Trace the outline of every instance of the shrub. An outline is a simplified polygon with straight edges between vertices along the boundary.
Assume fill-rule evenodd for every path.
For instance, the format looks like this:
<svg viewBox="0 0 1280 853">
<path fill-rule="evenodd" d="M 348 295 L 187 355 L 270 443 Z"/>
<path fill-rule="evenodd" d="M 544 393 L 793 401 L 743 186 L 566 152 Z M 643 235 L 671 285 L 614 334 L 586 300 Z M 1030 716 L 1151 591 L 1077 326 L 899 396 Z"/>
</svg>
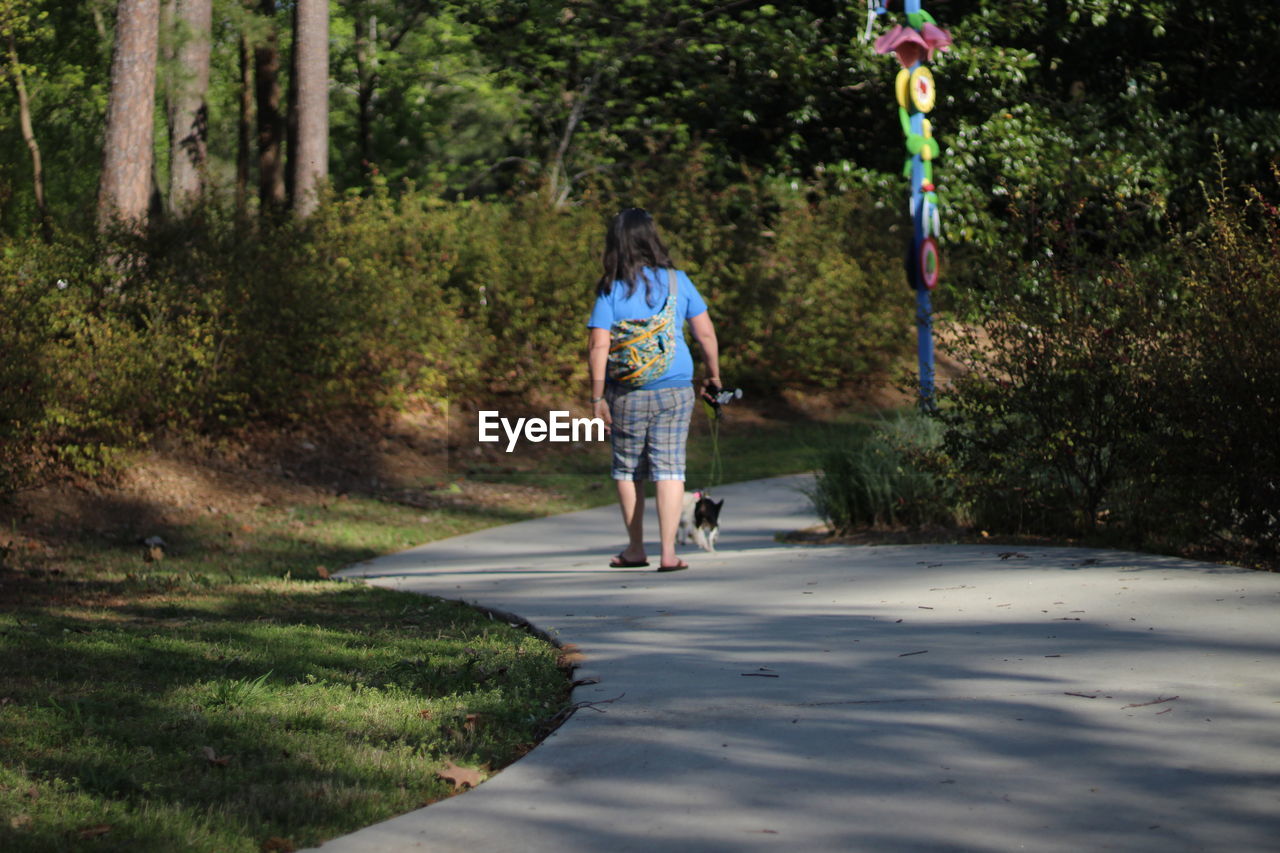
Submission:
<svg viewBox="0 0 1280 853">
<path fill-rule="evenodd" d="M 1280 240 L 1272 213 L 1256 195 L 1246 203 L 1231 203 L 1222 192 L 1210 200 L 1207 224 L 1198 232 L 1170 240 L 1165 253 L 1124 259 L 1099 258 L 1081 250 L 1069 222 L 1043 222 L 1040 258 L 998 271 L 971 305 L 981 322 L 961 336 L 958 350 L 971 370 L 941 395 L 940 419 L 945 426 L 944 450 L 961 495 L 981 526 L 1000 530 L 1082 534 L 1105 531 L 1133 544 L 1223 546 L 1274 553 L 1280 534 L 1280 499 L 1276 483 L 1280 464 L 1273 426 L 1280 413 L 1280 368 L 1274 343 L 1280 332 Z"/>
<path fill-rule="evenodd" d="M 0 373 L 0 396 L 13 403 L 0 412 L 0 491 L 14 488 L 47 462 L 95 473 L 117 449 L 145 444 L 154 434 L 217 435 L 258 423 L 294 424 L 403 406 L 412 399 L 504 397 L 535 408 L 579 393 L 586 374 L 584 325 L 593 299 L 604 227 L 620 205 L 598 192 L 565 209 L 550 208 L 539 195 L 500 201 L 447 203 L 413 190 L 394 198 L 384 187 L 365 197 L 329 198 L 309 220 L 245 223 L 212 204 L 183 219 L 158 223 L 145 234 L 63 235 L 51 246 L 15 241 L 0 247 L 0 310 L 13 319 L 0 333 L 7 359 Z M 844 384 L 882 364 L 908 330 L 909 296 L 896 285 L 896 264 L 875 250 L 880 232 L 869 196 L 774 187 L 758 178 L 713 190 L 695 158 L 673 183 L 640 191 L 664 206 L 656 212 L 681 265 L 689 270 L 714 311 L 730 381 L 750 386 Z"/>
<path fill-rule="evenodd" d="M 1107 496 L 1143 453 L 1153 426 L 1152 391 L 1158 381 L 1152 362 L 1162 310 L 1179 310 L 1158 294 L 1134 279 L 1131 270 L 1076 258 L 1032 271 L 1037 281 L 1018 280 L 1019 291 L 1003 301 L 993 297 L 981 326 L 981 339 L 963 329 L 956 332 L 969 369 L 943 396 L 939 417 L 946 425 L 945 450 L 957 467 L 962 496 L 972 505 L 976 523 L 1010 532 L 1078 533 L 1094 529 Z"/>
<path fill-rule="evenodd" d="M 1174 511 L 1181 525 L 1194 531 L 1197 542 L 1215 543 L 1273 558 L 1280 552 L 1280 442 L 1276 438 L 1276 425 L 1280 420 L 1280 263 L 1280 227 L 1275 206 L 1253 190 L 1237 201 L 1222 192 L 1209 199 L 1209 217 L 1203 229 L 1179 242 L 1177 250 L 1186 307 L 1184 324 L 1169 333 L 1169 344 L 1161 353 L 1166 363 L 1162 373 L 1174 379 L 1159 393 L 1161 428 L 1153 452 L 1151 480 L 1161 485 L 1155 493 L 1166 498 L 1155 508 L 1166 515 Z"/>
<path fill-rule="evenodd" d="M 51 246 L 31 240 L 14 241 L 3 247 L 0 264 L 0 342 L 5 355 L 0 372 L 0 445 L 0 493 L 25 486 L 44 470 L 67 466 L 92 473 L 99 472 L 115 448 L 137 442 L 143 429 L 139 415 L 146 402 L 136 386 L 138 358 L 143 352 L 134 323 L 110 310 L 106 303 L 122 301 L 119 294 L 109 291 L 107 273 L 97 244 L 70 239 Z"/>
<path fill-rule="evenodd" d="M 584 390 L 586 375 L 585 355 L 586 325 L 599 273 L 599 254 L 606 220 L 592 204 L 564 210 L 551 209 L 540 197 L 531 196 L 503 204 L 466 204 L 453 208 L 449 215 L 454 221 L 458 264 L 449 284 L 460 297 L 460 313 L 476 332 L 469 344 L 480 370 L 478 393 L 557 396 Z"/>
<path fill-rule="evenodd" d="M 43 277 L 40 260 L 25 251 L 27 244 L 13 244 L 5 247 L 0 256 L 0 335 L 0 396 L 3 401 L 3 413 L 0 417 L 0 494 L 21 486 L 44 415 L 44 401 L 50 381 L 44 350 L 49 328 L 48 315 L 56 284 Z M 33 242 L 29 247 L 37 253 L 44 247 Z"/>
<path fill-rule="evenodd" d="M 839 534 L 861 527 L 881 528 L 955 523 L 954 498 L 946 481 L 932 473 L 925 459 L 938 448 L 942 433 L 939 424 L 918 413 L 910 412 L 887 417 L 866 432 L 861 439 L 827 448 L 820 452 L 817 465 L 818 471 L 810 497 L 818 514 Z"/>
<path fill-rule="evenodd" d="M 901 270 L 901 244 L 887 244 L 895 235 L 876 220 L 872 199 L 858 190 L 817 200 L 794 198 L 779 214 L 767 241 L 744 266 L 743 278 L 726 304 L 735 365 L 764 386 L 837 388 L 883 369 L 909 346 L 913 300 Z"/>
</svg>

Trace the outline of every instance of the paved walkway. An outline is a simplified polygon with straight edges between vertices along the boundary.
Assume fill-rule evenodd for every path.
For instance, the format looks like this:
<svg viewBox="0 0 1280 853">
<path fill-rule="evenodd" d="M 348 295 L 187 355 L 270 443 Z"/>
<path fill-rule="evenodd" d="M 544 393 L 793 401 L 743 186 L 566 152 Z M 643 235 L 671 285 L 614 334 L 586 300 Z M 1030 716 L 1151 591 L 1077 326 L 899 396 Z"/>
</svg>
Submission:
<svg viewBox="0 0 1280 853">
<path fill-rule="evenodd" d="M 324 844 L 323 853 L 515 853 L 811 851 L 1280 851 L 1280 575 L 1104 550 L 986 546 L 782 547 L 771 535 L 814 523 L 796 477 L 723 487 L 725 529 L 718 554 L 686 554 L 691 571 L 668 574 L 605 568 L 622 541 L 616 508 L 585 511 L 451 539 L 353 567 L 345 573 L 377 584 L 456 598 L 519 615 L 587 654 L 577 677 L 600 679 L 573 694 L 578 702 L 608 702 L 580 710 L 546 742 L 475 790 Z"/>
</svg>

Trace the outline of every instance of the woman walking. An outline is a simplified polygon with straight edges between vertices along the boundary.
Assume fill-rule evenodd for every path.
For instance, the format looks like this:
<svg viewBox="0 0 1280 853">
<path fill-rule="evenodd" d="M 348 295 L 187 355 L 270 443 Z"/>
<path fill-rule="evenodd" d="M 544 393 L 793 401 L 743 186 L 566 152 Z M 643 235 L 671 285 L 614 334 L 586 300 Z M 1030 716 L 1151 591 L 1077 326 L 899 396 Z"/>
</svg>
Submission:
<svg viewBox="0 0 1280 853">
<path fill-rule="evenodd" d="M 617 568 L 649 566 L 643 532 L 646 479 L 655 481 L 658 507 L 660 552 L 659 572 L 689 568 L 675 553 L 675 539 L 684 498 L 686 444 L 694 400 L 694 364 L 684 333 L 685 320 L 702 350 L 706 373 L 702 393 L 720 393 L 717 337 L 706 305 L 687 275 L 675 268 L 648 212 L 633 208 L 618 213 L 607 230 L 597 297 L 589 322 L 589 360 L 593 414 L 606 422 L 612 442 L 612 470 L 629 544 L 609 563 Z M 652 344 L 630 364 L 624 363 L 625 343 Z"/>
</svg>

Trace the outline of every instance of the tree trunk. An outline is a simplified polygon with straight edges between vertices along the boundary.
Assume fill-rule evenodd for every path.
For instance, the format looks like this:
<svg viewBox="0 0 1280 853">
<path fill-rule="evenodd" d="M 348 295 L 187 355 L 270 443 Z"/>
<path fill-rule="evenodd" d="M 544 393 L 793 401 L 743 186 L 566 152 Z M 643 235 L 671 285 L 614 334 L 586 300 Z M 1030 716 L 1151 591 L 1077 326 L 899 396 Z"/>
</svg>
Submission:
<svg viewBox="0 0 1280 853">
<path fill-rule="evenodd" d="M 207 164 L 208 112 L 206 97 L 210 77 L 212 0 L 177 0 L 177 19 L 179 43 L 177 55 L 179 77 L 175 90 L 169 128 L 170 140 L 170 209 L 179 213 L 189 212 L 202 195 Z"/>
<path fill-rule="evenodd" d="M 24 140 L 29 150 L 32 163 L 34 191 L 39 225 L 42 237 L 47 243 L 53 239 L 45 200 L 43 170 L 41 152 L 33 129 L 28 96 L 17 51 L 17 43 L 14 35 L 11 31 L 8 35 L 8 49 L 9 71 L 18 99 L 20 129 Z"/>
<path fill-rule="evenodd" d="M 568 173 L 566 160 L 574 134 L 582 119 L 599 73 L 598 68 L 596 73 L 586 79 L 576 97 L 553 158 L 548 185 L 549 200 L 555 208 L 563 207 L 572 191 L 572 179 Z"/>
<path fill-rule="evenodd" d="M 263 212 L 283 209 L 286 200 L 283 153 L 284 121 L 280 111 L 279 54 L 274 25 L 265 42 L 255 48 L 255 78 L 257 98 L 257 110 L 260 207 Z M 273 16 L 275 11 L 275 0 L 262 0 L 261 10 L 264 15 Z"/>
<path fill-rule="evenodd" d="M 240 222 L 247 221 L 250 174 L 251 143 L 253 128 L 253 62 L 252 53 L 247 37 L 242 34 L 239 41 L 240 83 L 237 160 L 235 198 L 237 217 Z"/>
<path fill-rule="evenodd" d="M 137 227 L 145 224 L 152 181 L 154 107 L 159 20 L 159 0 L 119 0 L 114 53 L 111 70 L 111 88 L 107 112 L 103 164 L 99 190 L 97 215 L 99 228 L 104 229 L 117 219 Z"/>
<path fill-rule="evenodd" d="M 328 102 L 329 71 L 328 62 L 328 0 L 298 0 L 295 19 L 297 118 L 296 149 L 290 152 L 290 164 L 293 174 L 293 210 L 299 218 L 312 214 L 318 204 L 318 190 L 328 174 L 328 151 L 329 135 Z"/>
<path fill-rule="evenodd" d="M 109 35 L 106 25 L 101 6 L 102 4 L 101 0 L 93 0 L 89 3 L 97 32 L 100 38 L 105 41 Z"/>
<path fill-rule="evenodd" d="M 367 15 L 356 14 L 355 25 L 356 29 L 355 56 L 357 75 L 357 98 L 359 147 L 361 172 L 372 170 L 374 163 L 372 128 L 372 107 L 378 81 L 378 26 L 376 14 L 371 13 Z"/>
<path fill-rule="evenodd" d="M 288 77 L 289 83 L 285 104 L 285 151 L 288 159 L 284 171 L 285 192 L 290 207 L 295 199 L 293 158 L 297 143 L 297 114 L 298 58 L 297 9 L 295 4 L 291 19 L 291 25 L 293 32 L 289 71 Z"/>
</svg>

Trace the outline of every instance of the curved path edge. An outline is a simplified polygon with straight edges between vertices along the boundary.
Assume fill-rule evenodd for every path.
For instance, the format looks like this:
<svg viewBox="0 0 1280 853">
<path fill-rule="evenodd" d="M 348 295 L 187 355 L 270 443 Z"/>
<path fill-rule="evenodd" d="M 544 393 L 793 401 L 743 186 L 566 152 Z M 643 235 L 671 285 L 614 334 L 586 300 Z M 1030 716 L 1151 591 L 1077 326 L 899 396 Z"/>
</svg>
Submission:
<svg viewBox="0 0 1280 853">
<path fill-rule="evenodd" d="M 480 531 L 353 566 L 341 574 L 385 586 L 458 599 L 519 617 L 586 654 L 573 700 L 586 705 L 546 741 L 475 790 L 325 843 L 323 853 L 689 851 L 882 851 L 1279 850 L 1280 831 L 1280 640 L 1277 635 L 1280 575 L 1125 552 L 1092 549 L 965 546 L 804 547 L 776 545 L 774 534 L 816 523 L 802 489 L 808 478 L 788 477 L 723 487 L 724 529 L 717 554 L 687 553 L 691 571 L 666 574 L 606 567 L 621 542 L 617 508 L 607 507 Z"/>
</svg>

